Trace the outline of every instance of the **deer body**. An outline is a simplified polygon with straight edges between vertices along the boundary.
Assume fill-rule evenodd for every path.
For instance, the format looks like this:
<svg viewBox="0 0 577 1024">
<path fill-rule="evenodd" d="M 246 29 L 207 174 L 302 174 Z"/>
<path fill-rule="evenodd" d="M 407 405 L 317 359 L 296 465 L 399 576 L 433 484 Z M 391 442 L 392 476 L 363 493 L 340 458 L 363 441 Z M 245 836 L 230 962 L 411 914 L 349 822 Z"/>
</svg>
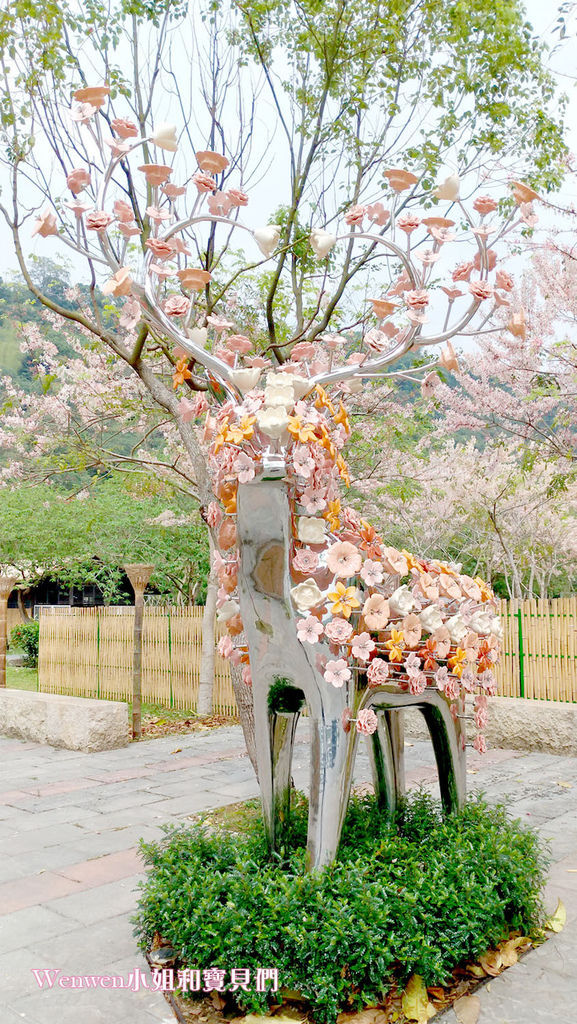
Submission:
<svg viewBox="0 0 577 1024">
<path fill-rule="evenodd" d="M 272 846 L 278 845 L 290 811 L 290 776 L 293 744 L 298 712 L 278 712 L 271 700 L 280 684 L 301 692 L 309 709 L 311 735 L 311 752 L 308 851 L 310 867 L 319 869 L 332 861 L 336 854 L 349 797 L 359 733 L 353 728 L 346 731 L 342 718 L 349 706 L 354 713 L 367 707 L 378 711 L 379 725 L 369 741 L 376 792 L 382 805 L 392 809 L 404 788 L 401 712 L 404 707 L 417 706 L 424 712 L 437 756 L 441 788 L 446 807 L 453 811 L 461 805 L 465 794 L 464 753 L 459 719 L 453 721 L 446 699 L 433 688 L 420 695 L 399 693 L 396 686 L 358 689 L 357 680 L 340 688 L 328 685 L 322 673 L 322 659 L 331 653 L 324 645 L 307 646 L 297 639 L 296 613 L 291 595 L 290 557 L 293 544 L 293 520 L 287 487 L 283 479 L 261 479 L 239 486 L 237 498 L 237 530 L 240 555 L 239 576 L 239 602 L 249 650 L 253 687 L 258 774 L 267 832 Z"/>
</svg>

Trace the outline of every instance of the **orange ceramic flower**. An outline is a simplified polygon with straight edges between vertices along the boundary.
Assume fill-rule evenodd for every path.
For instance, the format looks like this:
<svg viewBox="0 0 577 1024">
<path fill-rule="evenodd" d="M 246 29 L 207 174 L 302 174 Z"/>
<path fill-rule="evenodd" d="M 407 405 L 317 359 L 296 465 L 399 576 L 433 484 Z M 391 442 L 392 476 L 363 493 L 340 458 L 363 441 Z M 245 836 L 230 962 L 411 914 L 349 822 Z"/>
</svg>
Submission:
<svg viewBox="0 0 577 1024">
<path fill-rule="evenodd" d="M 329 593 L 328 597 L 332 604 L 331 611 L 333 615 L 341 615 L 349 619 L 353 609 L 360 607 L 360 603 L 356 596 L 357 590 L 355 586 L 346 587 L 341 582 L 337 583 L 334 591 Z"/>
<path fill-rule="evenodd" d="M 188 357 L 184 357 L 177 362 L 173 376 L 173 386 L 175 390 L 177 388 L 187 380 L 192 379 L 192 374 L 188 369 Z"/>
<path fill-rule="evenodd" d="M 435 660 L 436 648 L 436 642 L 434 637 L 429 637 L 423 646 L 420 648 L 419 653 L 423 659 L 423 671 L 436 671 L 438 665 Z"/>
<path fill-rule="evenodd" d="M 348 435 L 350 432 L 350 425 L 347 412 L 341 400 L 338 413 L 334 414 L 334 423 L 338 425 L 343 425 L 344 429 Z"/>
<path fill-rule="evenodd" d="M 539 194 L 529 186 L 521 182 L 514 181 L 511 183 L 513 190 L 513 196 L 514 200 L 517 205 L 528 203 L 540 198 Z"/>
<path fill-rule="evenodd" d="M 294 438 L 304 444 L 311 442 L 317 441 L 316 430 L 313 424 L 309 423 L 302 424 L 300 417 L 296 416 L 289 416 L 288 430 Z"/>
<path fill-rule="evenodd" d="M 417 183 L 418 179 L 413 173 L 401 168 L 392 168 L 384 171 L 384 177 L 387 178 L 391 187 L 394 191 L 401 192 L 409 189 L 412 185 Z"/>
<path fill-rule="evenodd" d="M 73 98 L 79 102 L 83 103 L 87 103 L 94 107 L 98 108 L 104 104 L 110 92 L 110 87 L 106 85 L 82 88 L 78 90 L 73 94 Z"/>
<path fill-rule="evenodd" d="M 199 292 L 203 290 L 206 284 L 210 283 L 211 277 L 210 272 L 202 269 L 188 267 L 178 271 L 176 276 L 180 279 L 181 283 L 184 288 Z"/>
<path fill-rule="evenodd" d="M 195 154 L 199 167 L 204 171 L 214 174 L 218 174 L 225 170 L 229 163 L 229 160 L 221 154 L 211 151 L 200 151 Z"/>
<path fill-rule="evenodd" d="M 314 404 L 316 408 L 320 410 L 324 407 L 328 409 L 331 415 L 334 415 L 334 407 L 327 393 L 323 387 L 319 385 L 315 385 L 315 390 L 318 396 Z"/>
<path fill-rule="evenodd" d="M 476 577 L 474 581 L 479 587 L 481 591 L 481 600 L 485 602 L 493 599 L 494 594 L 492 590 L 488 584 L 483 581 L 480 577 Z"/>
<path fill-rule="evenodd" d="M 467 656 L 466 651 L 459 647 L 457 647 L 455 653 L 448 661 L 448 667 L 453 673 L 455 675 L 460 678 L 467 663 Z"/>
<path fill-rule="evenodd" d="M 339 499 L 329 502 L 327 511 L 325 513 L 325 517 L 328 521 L 330 530 L 334 532 L 338 531 L 340 527 L 340 518 L 341 504 Z"/>
<path fill-rule="evenodd" d="M 372 304 L 374 313 L 379 319 L 383 319 L 388 316 L 394 313 L 398 307 L 393 303 L 389 301 L 381 299 L 371 299 L 370 301 Z"/>
<path fill-rule="evenodd" d="M 257 417 L 248 415 L 243 417 L 239 423 L 229 427 L 226 433 L 226 440 L 235 444 L 240 444 L 245 440 L 249 440 L 254 435 L 254 425 Z"/>
<path fill-rule="evenodd" d="M 351 480 L 347 465 L 342 455 L 339 453 L 337 456 L 336 464 L 341 478 L 344 482 L 347 487 L 350 487 L 351 483 Z"/>
<path fill-rule="evenodd" d="M 172 172 L 172 168 L 166 165 L 152 164 L 140 165 L 138 169 L 144 173 L 149 184 L 156 186 L 165 184 Z"/>
</svg>

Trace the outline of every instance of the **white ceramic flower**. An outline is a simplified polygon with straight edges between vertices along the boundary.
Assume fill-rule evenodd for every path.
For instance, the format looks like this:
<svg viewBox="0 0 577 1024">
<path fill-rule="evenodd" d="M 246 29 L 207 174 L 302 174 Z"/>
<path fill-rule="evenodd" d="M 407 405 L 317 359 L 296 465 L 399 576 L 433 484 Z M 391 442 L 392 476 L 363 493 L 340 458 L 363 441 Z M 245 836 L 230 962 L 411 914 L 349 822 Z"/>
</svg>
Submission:
<svg viewBox="0 0 577 1024">
<path fill-rule="evenodd" d="M 253 233 L 256 242 L 260 250 L 267 259 L 271 256 L 277 247 L 280 238 L 281 228 L 277 225 L 268 225 L 265 227 L 256 229 Z"/>
<path fill-rule="evenodd" d="M 449 630 L 450 638 L 453 643 L 460 644 L 465 638 L 469 631 L 470 625 L 467 625 L 459 613 L 458 613 L 446 621 L 445 626 Z"/>
<path fill-rule="evenodd" d="M 443 626 L 443 619 L 439 610 L 435 605 L 430 605 L 422 610 L 419 614 L 419 618 L 422 625 L 425 630 L 432 633 Z"/>
<path fill-rule="evenodd" d="M 293 407 L 295 402 L 295 393 L 292 378 L 289 374 L 269 374 L 266 380 L 266 384 L 264 392 L 265 406 L 269 408 L 277 408 L 284 407 L 287 411 Z"/>
<path fill-rule="evenodd" d="M 293 387 L 295 398 L 297 401 L 302 399 L 310 391 L 312 386 L 310 379 L 300 375 L 295 374 L 291 374 L 290 377 Z"/>
<path fill-rule="evenodd" d="M 323 229 L 318 228 L 313 230 L 310 237 L 310 243 L 316 257 L 319 259 L 325 258 L 336 243 L 337 239 L 336 236 L 327 232 Z"/>
<path fill-rule="evenodd" d="M 227 622 L 239 613 L 240 609 L 238 603 L 232 600 L 226 600 L 223 604 L 217 611 L 217 620 L 220 622 Z"/>
<path fill-rule="evenodd" d="M 281 438 L 286 431 L 289 422 L 287 413 L 284 407 L 276 408 L 264 408 L 258 411 L 256 415 L 258 428 L 270 438 L 275 439 Z"/>
<path fill-rule="evenodd" d="M 434 194 L 438 199 L 451 201 L 455 201 L 459 199 L 460 189 L 460 180 L 458 175 L 454 174 L 449 176 L 434 190 Z"/>
<path fill-rule="evenodd" d="M 234 385 L 244 394 L 256 387 L 261 374 L 261 368 L 239 368 L 230 371 L 230 376 Z"/>
<path fill-rule="evenodd" d="M 407 584 L 400 587 L 388 598 L 390 611 L 395 615 L 400 615 L 404 616 L 410 614 L 413 610 L 416 604 L 415 600 Z"/>
<path fill-rule="evenodd" d="M 469 628 L 479 634 L 488 634 L 493 632 L 493 622 L 494 616 L 492 612 L 487 609 L 480 609 L 472 615 L 469 621 Z"/>
<path fill-rule="evenodd" d="M 315 517 L 299 516 L 297 529 L 298 535 L 298 539 L 304 543 L 316 545 L 323 544 L 325 537 L 326 521 L 322 518 Z"/>
<path fill-rule="evenodd" d="M 166 151 L 176 152 L 178 148 L 178 144 L 176 136 L 176 126 L 165 123 L 161 123 L 151 137 L 151 141 L 156 145 Z"/>
<path fill-rule="evenodd" d="M 323 595 L 315 580 L 312 577 L 292 588 L 290 592 L 293 600 L 296 606 L 299 611 L 305 611 L 318 605 L 323 599 Z"/>
<path fill-rule="evenodd" d="M 193 343 L 205 348 L 208 334 L 206 327 L 194 327 L 187 330 L 187 335 Z"/>
<path fill-rule="evenodd" d="M 491 624 L 490 633 L 494 635 L 498 640 L 503 640 L 503 628 L 502 621 L 499 616 L 496 615 L 491 618 Z"/>
</svg>

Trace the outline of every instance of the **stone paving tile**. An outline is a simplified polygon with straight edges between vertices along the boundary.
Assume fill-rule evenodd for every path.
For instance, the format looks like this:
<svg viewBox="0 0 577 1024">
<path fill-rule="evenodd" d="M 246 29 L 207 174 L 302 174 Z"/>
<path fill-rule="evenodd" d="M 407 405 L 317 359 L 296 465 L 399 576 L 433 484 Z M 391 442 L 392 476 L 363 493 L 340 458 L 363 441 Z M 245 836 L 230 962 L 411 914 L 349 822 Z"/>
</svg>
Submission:
<svg viewBox="0 0 577 1024">
<path fill-rule="evenodd" d="M 160 994 L 119 991 L 38 991 L 28 966 L 60 966 L 71 973 L 127 973 L 141 962 L 129 922 L 137 896 L 133 889 L 143 870 L 135 849 L 139 836 L 160 837 L 160 825 L 258 792 L 238 726 L 211 732 L 144 742 L 120 750 L 87 755 L 0 739 L 0 789 L 5 794 L 0 806 L 0 915 L 3 896 L 20 897 L 25 892 L 44 903 L 0 917 L 0 924 L 7 924 L 12 943 L 0 958 L 0 1023 L 12 1024 L 14 1018 L 34 1024 L 101 1024 L 147 1024 L 172 1021 L 170 1008 Z M 577 760 L 509 751 L 491 751 L 484 759 L 472 752 L 468 758 L 470 791 L 485 790 L 489 799 L 499 800 L 508 795 L 511 812 L 540 825 L 542 834 L 551 835 L 554 859 L 548 896 L 553 905 L 561 892 L 570 914 L 566 930 L 523 960 L 523 974 L 514 969 L 522 984 L 501 978 L 480 990 L 484 1012 L 479 1024 L 535 1024 L 552 1019 L 541 1014 L 555 1005 L 555 1021 L 575 1024 L 576 1012 L 564 1017 L 575 996 L 577 936 L 571 899 L 577 900 L 577 863 L 577 814 L 573 797 L 577 791 Z M 407 779 L 436 789 L 429 743 L 407 742 Z M 307 779 L 309 766 L 308 723 L 299 723 L 293 773 L 298 785 Z M 533 988 L 547 969 L 557 978 L 546 998 L 536 1000 L 533 1014 Z M 369 778 L 368 759 L 361 745 L 354 778 L 361 783 Z M 59 884 L 75 886 L 65 894 L 56 889 Z M 557 785 L 566 781 L 573 790 Z"/>
</svg>

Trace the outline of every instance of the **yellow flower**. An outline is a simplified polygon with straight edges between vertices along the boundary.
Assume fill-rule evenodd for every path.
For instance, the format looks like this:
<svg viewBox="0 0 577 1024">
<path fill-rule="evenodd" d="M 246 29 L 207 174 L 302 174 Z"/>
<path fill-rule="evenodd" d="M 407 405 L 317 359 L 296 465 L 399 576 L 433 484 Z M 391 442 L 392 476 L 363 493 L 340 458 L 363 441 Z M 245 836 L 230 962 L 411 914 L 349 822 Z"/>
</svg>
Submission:
<svg viewBox="0 0 577 1024">
<path fill-rule="evenodd" d="M 356 596 L 357 591 L 355 586 L 345 587 L 343 583 L 337 582 L 335 591 L 328 594 L 329 600 L 333 602 L 331 609 L 332 615 L 341 615 L 348 619 L 353 609 L 360 607 L 360 603 Z"/>
<path fill-rule="evenodd" d="M 493 591 L 488 584 L 479 577 L 476 577 L 474 581 L 479 587 L 481 591 L 481 598 L 483 602 L 485 602 L 493 599 L 494 595 Z"/>
<path fill-rule="evenodd" d="M 316 385 L 315 390 L 318 396 L 314 404 L 317 409 L 327 408 L 331 415 L 335 414 L 334 406 L 324 388 L 320 385 Z"/>
<path fill-rule="evenodd" d="M 455 653 L 448 661 L 448 668 L 460 679 L 467 662 L 467 656 L 466 651 L 457 646 Z"/>
<path fill-rule="evenodd" d="M 254 424 L 256 421 L 256 416 L 245 416 L 241 420 L 239 424 L 230 426 L 226 435 L 226 441 L 236 444 L 241 444 L 243 440 L 248 440 L 254 435 Z"/>
<path fill-rule="evenodd" d="M 404 549 L 400 552 L 404 557 L 406 559 L 409 571 L 413 568 L 417 569 L 420 573 L 423 571 L 421 564 L 416 558 L 416 557 Z"/>
<path fill-rule="evenodd" d="M 324 424 L 321 424 L 320 428 L 322 436 L 321 444 L 328 452 L 333 461 L 337 458 L 337 451 L 327 428 Z"/>
<path fill-rule="evenodd" d="M 389 660 L 393 662 L 401 662 L 403 658 L 403 653 L 404 637 L 403 632 L 395 629 L 391 629 L 391 637 L 385 644 L 389 651 Z"/>
<path fill-rule="evenodd" d="M 219 450 L 226 442 L 228 437 L 229 427 L 228 417 L 227 416 L 220 426 L 214 442 L 214 453 L 216 454 Z"/>
<path fill-rule="evenodd" d="M 350 434 L 350 424 L 347 413 L 342 401 L 341 400 L 339 412 L 334 416 L 334 423 L 338 425 L 342 424 L 347 434 Z"/>
<path fill-rule="evenodd" d="M 340 526 L 340 518 L 341 504 L 339 499 L 329 502 L 325 517 L 328 521 L 330 529 L 335 532 L 339 530 Z"/>
<path fill-rule="evenodd" d="M 351 480 L 347 464 L 340 452 L 337 457 L 336 464 L 339 470 L 340 475 L 344 482 L 347 487 L 350 487 L 351 483 Z"/>
<path fill-rule="evenodd" d="M 318 440 L 316 433 L 316 429 L 313 424 L 309 423 L 302 425 L 300 417 L 296 416 L 289 416 L 288 430 L 294 438 L 304 444 Z"/>
</svg>

